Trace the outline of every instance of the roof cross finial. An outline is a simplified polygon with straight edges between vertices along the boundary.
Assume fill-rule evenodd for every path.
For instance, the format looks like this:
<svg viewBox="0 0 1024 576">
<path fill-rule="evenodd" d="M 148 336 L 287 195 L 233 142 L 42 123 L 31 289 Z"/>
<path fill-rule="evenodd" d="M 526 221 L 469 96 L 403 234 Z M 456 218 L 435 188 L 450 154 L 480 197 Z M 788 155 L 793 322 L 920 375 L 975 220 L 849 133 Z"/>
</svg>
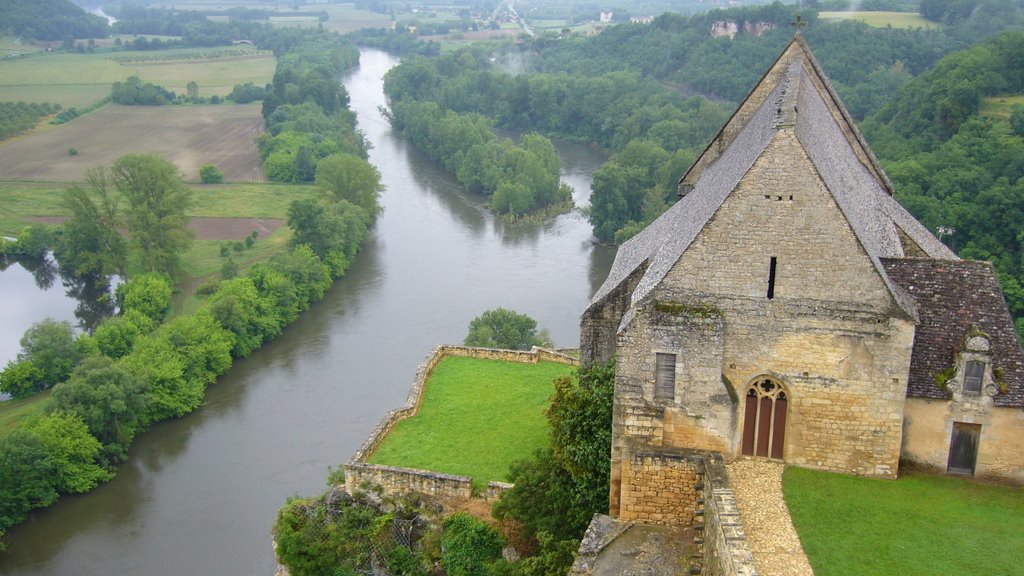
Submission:
<svg viewBox="0 0 1024 576">
<path fill-rule="evenodd" d="M 807 21 L 803 20 L 802 15 L 797 15 L 794 21 L 789 24 L 795 28 L 795 34 L 799 35 L 801 33 L 801 29 L 807 25 Z"/>
</svg>

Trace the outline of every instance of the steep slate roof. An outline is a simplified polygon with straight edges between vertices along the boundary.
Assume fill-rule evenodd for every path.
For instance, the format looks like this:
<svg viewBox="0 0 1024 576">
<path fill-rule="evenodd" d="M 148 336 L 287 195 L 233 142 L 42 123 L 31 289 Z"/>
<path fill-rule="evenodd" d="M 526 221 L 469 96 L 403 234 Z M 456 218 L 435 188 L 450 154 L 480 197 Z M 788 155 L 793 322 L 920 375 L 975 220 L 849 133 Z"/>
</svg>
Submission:
<svg viewBox="0 0 1024 576">
<path fill-rule="evenodd" d="M 1003 368 L 1003 380 L 1007 385 L 1007 393 L 998 393 L 993 400 L 996 406 L 1024 407 L 1024 357 L 1019 344 L 1013 322 L 992 265 L 986 262 L 960 260 L 956 261 L 927 259 L 883 259 L 883 264 L 891 277 L 917 301 L 919 319 L 914 340 L 907 395 L 913 397 L 948 399 L 952 394 L 935 386 L 935 374 L 949 369 L 953 364 L 956 354 L 962 350 L 966 335 L 974 329 L 980 330 L 990 337 L 993 367 Z"/>
<path fill-rule="evenodd" d="M 700 168 L 693 190 L 635 237 L 621 246 L 608 277 L 591 301 L 590 307 L 596 306 L 633 272 L 646 263 L 648 267 L 632 297 L 634 305 L 658 285 L 763 152 L 779 129 L 792 128 L 896 302 L 910 317 L 914 317 L 915 303 L 901 288 L 890 280 L 880 261 L 882 257 L 903 257 L 905 253 L 897 229 L 913 241 L 927 257 L 952 260 L 958 258 L 891 198 L 888 182 L 842 107 L 798 34 L 783 54 L 791 55 L 787 61 L 779 60 L 761 82 L 775 82 L 774 86 L 757 87 L 750 93 L 763 95 L 766 88 L 771 88 L 742 128 L 719 154 L 713 143 L 693 165 Z M 715 140 L 724 143 L 727 129 L 736 130 L 728 124 Z M 740 107 L 746 118 L 751 102 L 749 97 Z M 730 123 L 739 117 L 739 109 Z"/>
</svg>

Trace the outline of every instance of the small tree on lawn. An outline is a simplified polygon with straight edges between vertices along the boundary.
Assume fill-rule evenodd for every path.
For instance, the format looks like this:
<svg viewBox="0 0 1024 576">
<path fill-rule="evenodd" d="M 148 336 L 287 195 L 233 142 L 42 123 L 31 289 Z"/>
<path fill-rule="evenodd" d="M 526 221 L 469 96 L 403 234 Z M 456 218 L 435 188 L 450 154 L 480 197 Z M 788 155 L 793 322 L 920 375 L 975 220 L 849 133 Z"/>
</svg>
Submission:
<svg viewBox="0 0 1024 576">
<path fill-rule="evenodd" d="M 527 315 L 502 308 L 488 310 L 470 322 L 469 331 L 464 341 L 465 345 L 470 346 L 519 350 L 527 350 L 536 345 L 541 345 L 545 342 L 538 334 L 536 321 Z"/>
<path fill-rule="evenodd" d="M 215 164 L 206 164 L 200 168 L 199 173 L 201 182 L 205 184 L 215 184 L 223 182 L 223 174 Z"/>
</svg>

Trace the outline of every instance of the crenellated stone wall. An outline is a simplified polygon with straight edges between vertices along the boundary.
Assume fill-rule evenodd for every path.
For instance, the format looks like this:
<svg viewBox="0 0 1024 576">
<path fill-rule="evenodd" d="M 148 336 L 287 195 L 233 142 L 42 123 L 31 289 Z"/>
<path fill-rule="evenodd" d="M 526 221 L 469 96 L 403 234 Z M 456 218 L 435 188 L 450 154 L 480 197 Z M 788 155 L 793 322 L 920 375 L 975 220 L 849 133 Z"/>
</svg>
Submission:
<svg viewBox="0 0 1024 576">
<path fill-rule="evenodd" d="M 414 469 L 368 464 L 367 460 L 398 422 L 416 415 L 427 383 L 435 367 L 446 357 L 465 357 L 535 364 L 542 361 L 557 362 L 574 366 L 579 364 L 578 359 L 564 352 L 535 347 L 530 351 L 519 351 L 443 345 L 436 348 L 418 368 L 412 385 L 404 405 L 387 413 L 344 467 L 347 491 L 352 492 L 364 485 L 378 485 L 385 494 L 398 494 L 413 491 L 429 495 L 469 498 L 472 494 L 472 478 Z M 490 499 L 495 497 L 511 485 L 493 481 L 488 487 L 486 497 Z"/>
</svg>

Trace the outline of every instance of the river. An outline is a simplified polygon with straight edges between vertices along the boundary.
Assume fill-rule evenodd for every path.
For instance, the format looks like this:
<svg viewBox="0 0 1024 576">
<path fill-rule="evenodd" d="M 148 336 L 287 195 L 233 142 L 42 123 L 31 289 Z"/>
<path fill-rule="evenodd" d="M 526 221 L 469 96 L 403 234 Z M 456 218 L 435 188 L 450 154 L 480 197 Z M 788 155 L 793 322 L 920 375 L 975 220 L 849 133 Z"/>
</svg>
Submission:
<svg viewBox="0 0 1024 576">
<path fill-rule="evenodd" d="M 9 532 L 7 553 L 0 553 L 0 574 L 101 576 L 272 575 L 274 566 L 269 534 L 276 512 L 290 495 L 312 495 L 323 491 L 328 468 L 347 460 L 386 411 L 403 403 L 417 366 L 438 343 L 461 343 L 470 320 L 486 309 L 502 306 L 527 313 L 549 330 L 557 346 L 578 344 L 578 316 L 610 267 L 614 251 L 593 245 L 589 224 L 576 212 L 542 224 L 508 225 L 491 217 L 479 198 L 463 193 L 454 181 L 393 133 L 376 108 L 383 104 L 382 76 L 398 59 L 379 51 L 363 50 L 359 68 L 343 79 L 362 128 L 373 145 L 369 158 L 380 170 L 387 188 L 383 196 L 384 212 L 347 275 L 278 339 L 237 364 L 208 391 L 204 406 L 187 417 L 159 424 L 138 438 L 116 479 L 86 495 L 67 497 Z M 603 158 L 582 146 L 559 143 L 565 181 L 574 187 L 577 202 L 586 203 L 591 174 Z"/>
</svg>

